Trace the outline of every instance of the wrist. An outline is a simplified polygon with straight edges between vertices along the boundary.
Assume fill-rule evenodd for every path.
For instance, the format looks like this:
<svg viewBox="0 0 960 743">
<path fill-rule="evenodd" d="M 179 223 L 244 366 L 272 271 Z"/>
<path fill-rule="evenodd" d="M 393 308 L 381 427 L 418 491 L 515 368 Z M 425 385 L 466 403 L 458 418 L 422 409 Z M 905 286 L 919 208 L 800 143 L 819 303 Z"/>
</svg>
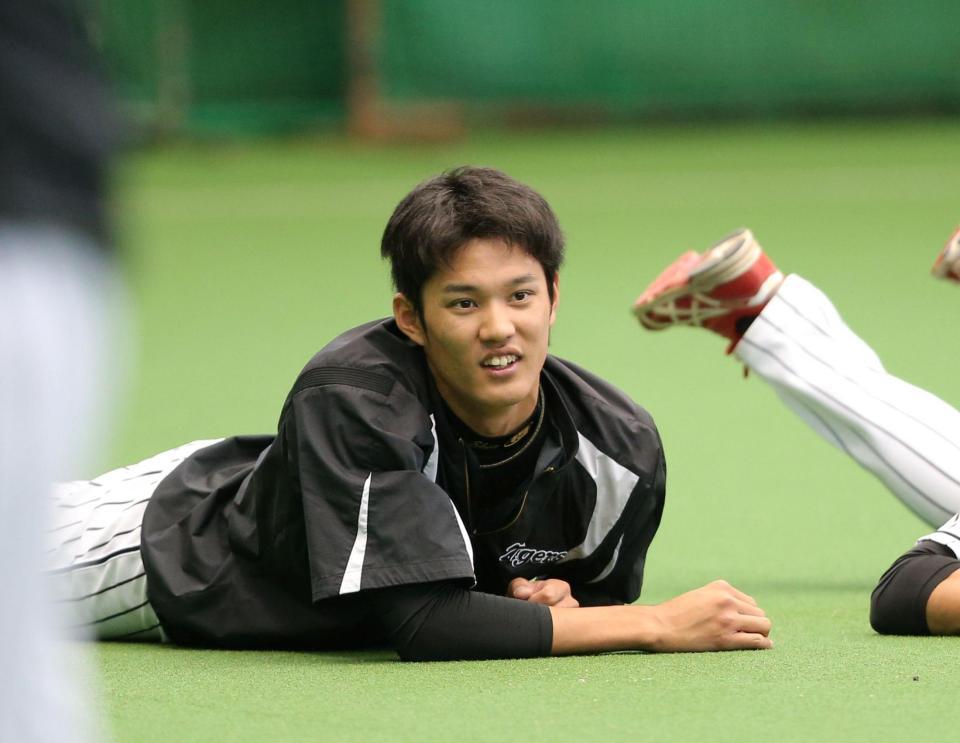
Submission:
<svg viewBox="0 0 960 743">
<path fill-rule="evenodd" d="M 636 636 L 635 640 L 637 649 L 646 650 L 652 652 L 659 652 L 663 649 L 667 632 L 666 622 L 663 615 L 663 608 L 657 605 L 635 605 L 626 607 L 634 611 L 636 618 L 634 624 L 636 628 Z"/>
<path fill-rule="evenodd" d="M 566 654 L 576 652 L 596 652 L 626 650 L 639 650 L 658 651 L 665 647 L 668 634 L 660 607 L 650 606 L 623 605 L 615 606 L 582 608 L 575 611 L 566 608 L 550 607 L 554 631 L 553 653 Z"/>
</svg>

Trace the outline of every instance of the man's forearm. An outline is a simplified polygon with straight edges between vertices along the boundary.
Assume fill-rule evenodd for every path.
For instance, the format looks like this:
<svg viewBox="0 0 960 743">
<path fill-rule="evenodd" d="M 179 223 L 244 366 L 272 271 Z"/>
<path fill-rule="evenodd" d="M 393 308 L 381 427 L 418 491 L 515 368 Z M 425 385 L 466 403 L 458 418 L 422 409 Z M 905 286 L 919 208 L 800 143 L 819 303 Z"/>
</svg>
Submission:
<svg viewBox="0 0 960 743">
<path fill-rule="evenodd" d="M 655 650 L 657 633 L 656 606 L 611 606 L 575 608 L 571 609 L 550 607 L 553 624 L 553 639 L 551 653 L 557 655 L 623 650 Z"/>
<path fill-rule="evenodd" d="M 706 586 L 656 606 L 639 606 L 635 605 L 579 608 L 574 609 L 550 607 L 553 626 L 551 653 L 556 655 L 623 650 L 643 650 L 661 652 L 676 652 L 771 648 L 770 622 L 754 600 L 723 581 L 716 581 Z"/>
</svg>

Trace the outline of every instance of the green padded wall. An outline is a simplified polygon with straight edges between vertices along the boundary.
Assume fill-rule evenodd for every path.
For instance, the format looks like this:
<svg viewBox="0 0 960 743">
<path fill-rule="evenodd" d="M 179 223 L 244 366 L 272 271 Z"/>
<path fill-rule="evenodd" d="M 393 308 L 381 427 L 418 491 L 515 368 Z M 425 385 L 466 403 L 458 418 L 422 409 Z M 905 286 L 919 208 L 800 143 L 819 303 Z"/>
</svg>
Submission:
<svg viewBox="0 0 960 743">
<path fill-rule="evenodd" d="M 814 109 L 891 109 L 902 106 L 960 108 L 960 3 L 953 0 L 661 0 L 484 0 L 384 0 L 385 30 L 381 58 L 388 93 L 401 98 L 456 97 L 485 103 L 520 102 L 589 104 L 635 113 L 707 111 L 774 111 Z"/>
<path fill-rule="evenodd" d="M 518 108 L 586 111 L 631 118 L 673 116 L 960 110 L 960 3 L 955 0 L 552 0 L 380 0 L 380 26 L 375 47 L 381 95 L 395 101 L 459 100 L 475 115 L 498 115 Z M 347 82 L 346 0 L 97 0 L 93 24 L 122 100 L 166 130 L 233 133 L 281 130 L 344 120 Z"/>
</svg>

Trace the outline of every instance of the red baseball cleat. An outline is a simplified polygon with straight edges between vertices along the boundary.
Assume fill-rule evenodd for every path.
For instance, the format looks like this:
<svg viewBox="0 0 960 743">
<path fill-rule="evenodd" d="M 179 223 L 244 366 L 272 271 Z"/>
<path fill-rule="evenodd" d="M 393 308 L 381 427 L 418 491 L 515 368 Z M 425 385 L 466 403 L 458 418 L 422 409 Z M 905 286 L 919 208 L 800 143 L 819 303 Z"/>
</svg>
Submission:
<svg viewBox="0 0 960 743">
<path fill-rule="evenodd" d="M 948 240 L 946 244 L 938 256 L 932 268 L 932 273 L 937 277 L 960 282 L 960 228 L 958 228 Z"/>
<path fill-rule="evenodd" d="M 653 281 L 634 303 L 633 310 L 644 327 L 658 331 L 674 325 L 702 326 L 729 339 L 728 353 L 732 351 L 746 329 L 741 320 L 757 316 L 776 291 L 783 279 L 783 275 L 766 255 L 750 230 L 741 229 L 722 240 L 702 254 L 691 251 L 684 253 Z"/>
</svg>

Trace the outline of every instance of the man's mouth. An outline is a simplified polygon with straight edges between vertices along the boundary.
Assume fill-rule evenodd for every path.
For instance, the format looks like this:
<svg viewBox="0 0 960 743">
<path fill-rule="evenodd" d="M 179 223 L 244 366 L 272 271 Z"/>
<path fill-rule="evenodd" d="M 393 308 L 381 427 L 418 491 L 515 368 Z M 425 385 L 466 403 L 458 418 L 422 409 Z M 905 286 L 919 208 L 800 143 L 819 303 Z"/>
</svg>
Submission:
<svg viewBox="0 0 960 743">
<path fill-rule="evenodd" d="M 488 368 L 499 369 L 505 368 L 513 364 L 518 361 L 520 357 L 515 354 L 502 354 L 504 355 L 492 356 L 482 360 L 481 365 Z"/>
</svg>

